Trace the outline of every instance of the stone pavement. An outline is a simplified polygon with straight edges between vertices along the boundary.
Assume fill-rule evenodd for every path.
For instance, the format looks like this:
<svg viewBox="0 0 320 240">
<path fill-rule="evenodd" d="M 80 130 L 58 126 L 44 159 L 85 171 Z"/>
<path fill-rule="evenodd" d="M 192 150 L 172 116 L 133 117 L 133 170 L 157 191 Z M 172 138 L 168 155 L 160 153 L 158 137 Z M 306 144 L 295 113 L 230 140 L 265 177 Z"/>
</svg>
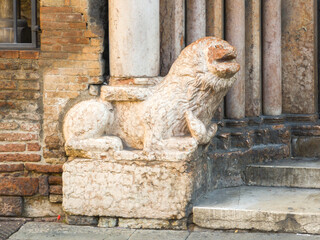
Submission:
<svg viewBox="0 0 320 240">
<path fill-rule="evenodd" d="M 191 231 L 157 230 L 142 230 L 114 228 L 102 228 L 86 226 L 73 226 L 60 223 L 28 222 L 21 227 L 20 230 L 12 235 L 8 240 L 79 240 L 158 240 L 234 240 L 294 240 L 320 240 L 320 235 L 310 235 L 292 234 L 262 233 L 236 232 L 235 231 L 229 232 L 202 230 Z"/>
</svg>

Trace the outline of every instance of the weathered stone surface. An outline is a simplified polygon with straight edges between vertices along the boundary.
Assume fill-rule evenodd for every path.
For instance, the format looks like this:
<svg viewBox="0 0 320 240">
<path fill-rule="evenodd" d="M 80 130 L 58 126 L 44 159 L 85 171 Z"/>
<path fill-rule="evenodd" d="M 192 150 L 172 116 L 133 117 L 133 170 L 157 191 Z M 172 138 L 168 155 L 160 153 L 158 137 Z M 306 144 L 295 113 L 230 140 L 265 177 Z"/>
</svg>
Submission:
<svg viewBox="0 0 320 240">
<path fill-rule="evenodd" d="M 23 201 L 21 197 L 11 197 L 1 196 L 0 199 L 0 216 L 11 216 L 9 217 L 17 216 L 21 216 L 23 205 Z"/>
<path fill-rule="evenodd" d="M 81 216 L 67 215 L 67 217 L 66 219 L 68 224 L 73 225 L 87 225 L 96 226 L 98 223 L 98 219 L 97 217 L 85 216 Z"/>
<path fill-rule="evenodd" d="M 320 136 L 308 137 L 310 136 L 301 136 L 297 137 L 293 137 L 292 142 L 292 152 L 293 156 L 298 157 L 320 157 Z"/>
<path fill-rule="evenodd" d="M 0 180 L 0 195 L 5 195 L 26 196 L 30 196 L 36 194 L 38 191 L 39 179 L 37 178 L 30 178 L 22 177 L 18 178 L 12 177 L 1 177 Z"/>
<path fill-rule="evenodd" d="M 218 189 L 206 195 L 193 209 L 193 219 L 194 223 L 201 227 L 217 229 L 250 229 L 262 231 L 279 231 L 284 232 L 307 233 L 319 234 L 320 232 L 318 223 L 320 219 L 319 203 L 320 191 L 312 189 L 305 189 L 266 187 L 261 187 L 245 186 L 234 188 Z"/>
<path fill-rule="evenodd" d="M 228 93 L 226 99 L 226 117 L 233 119 L 241 119 L 245 117 L 245 52 L 245 0 L 226 0 L 225 3 L 226 22 L 225 35 L 226 40 L 230 42 L 237 50 L 237 61 L 240 65 L 240 70 L 235 77 L 235 83 Z"/>
<path fill-rule="evenodd" d="M 125 77 L 158 76 L 160 68 L 160 30 L 159 32 L 160 26 L 159 20 L 160 10 L 159 1 L 135 1 L 125 2 L 114 0 L 110 1 L 108 6 L 109 10 L 109 22 L 110 66 L 110 76 Z M 124 33 L 131 35 L 124 38 Z M 131 49 L 131 51 L 126 50 Z"/>
<path fill-rule="evenodd" d="M 188 45 L 201 38 L 206 36 L 206 0 L 187 0 L 186 3 L 187 8 L 186 9 L 186 41 L 187 45 Z"/>
<path fill-rule="evenodd" d="M 101 216 L 131 218 L 177 219 L 185 218 L 190 210 L 189 203 L 206 189 L 205 159 L 197 158 L 172 161 L 164 160 L 133 159 L 131 156 L 128 160 L 124 159 L 113 161 L 86 159 L 75 159 L 64 164 L 63 181 L 63 206 L 65 211 L 73 215 Z"/>
<path fill-rule="evenodd" d="M 246 28 L 245 26 L 246 34 L 246 59 L 245 57 L 246 66 L 245 75 L 246 73 L 245 90 L 245 112 L 247 117 L 260 116 L 262 111 L 262 103 L 261 88 L 262 80 L 261 67 L 262 63 L 261 61 L 262 57 L 261 50 L 261 17 L 262 19 L 261 10 L 261 0 L 250 0 L 245 2 L 246 6 Z"/>
<path fill-rule="evenodd" d="M 62 203 L 63 197 L 62 199 L 62 195 L 50 194 L 49 197 L 49 201 L 53 203 Z"/>
<path fill-rule="evenodd" d="M 151 93 L 151 89 L 140 87 L 113 86 L 109 86 L 107 87 L 103 87 L 101 93 L 101 97 L 99 97 L 105 101 L 132 101 L 132 102 L 145 100 Z"/>
<path fill-rule="evenodd" d="M 164 239 L 169 240 L 186 240 L 189 235 L 190 234 L 186 231 L 175 231 L 165 230 L 161 231 L 151 230 L 138 230 L 134 232 L 130 238 L 130 240 L 134 240 L 149 239 L 151 235 L 152 237 L 152 239 L 155 240 L 160 240 Z"/>
<path fill-rule="evenodd" d="M 173 63 L 178 57 L 180 53 L 185 46 L 185 0 L 174 0 L 176 1 L 168 0 L 160 0 L 160 37 L 161 35 L 160 44 L 160 72 L 161 76 L 165 76 L 169 71 Z"/>
<path fill-rule="evenodd" d="M 40 176 L 39 179 L 39 194 L 43 196 L 47 196 L 49 193 L 49 187 L 48 180 L 48 176 Z"/>
<path fill-rule="evenodd" d="M 187 219 L 173 220 L 153 219 L 131 219 L 119 218 L 119 221 L 118 226 L 121 227 L 126 228 L 147 229 L 177 229 L 175 230 L 187 229 Z"/>
<path fill-rule="evenodd" d="M 275 0 L 271 0 L 267 1 L 262 1 L 262 10 L 263 22 L 262 20 L 263 28 L 262 26 L 263 34 L 262 42 L 263 48 L 263 61 L 262 59 L 263 67 L 263 111 L 264 115 L 271 115 L 273 116 L 282 114 L 282 86 L 281 63 L 281 1 Z"/>
<path fill-rule="evenodd" d="M 317 159 L 285 159 L 283 160 L 258 164 L 252 164 L 247 167 L 245 174 L 246 183 L 250 185 L 265 186 L 292 187 L 309 188 L 320 188 L 319 184 L 320 174 L 320 161 Z"/>
<path fill-rule="evenodd" d="M 61 204 L 58 204 L 49 202 L 49 200 L 47 196 L 38 196 L 34 197 L 25 197 L 24 199 L 24 203 L 23 216 L 26 217 L 55 217 L 59 215 L 64 215 L 64 213 L 62 209 Z"/>
<path fill-rule="evenodd" d="M 56 185 L 61 185 L 62 183 L 62 177 L 60 176 L 49 176 L 49 180 L 48 178 L 49 184 Z"/>
<path fill-rule="evenodd" d="M 317 112 L 317 80 L 316 76 L 317 68 L 316 56 L 317 56 L 316 40 L 317 32 L 316 15 L 317 1 L 309 0 L 297 0 L 293 1 L 289 0 L 282 0 L 282 71 L 283 93 L 283 112 L 288 113 L 311 114 Z"/>
<path fill-rule="evenodd" d="M 50 185 L 50 187 L 49 192 L 53 194 L 62 194 L 62 186 L 60 185 Z"/>
<path fill-rule="evenodd" d="M 118 222 L 118 219 L 116 218 L 104 217 L 100 217 L 98 223 L 98 227 L 108 228 L 112 228 L 117 226 Z"/>
</svg>

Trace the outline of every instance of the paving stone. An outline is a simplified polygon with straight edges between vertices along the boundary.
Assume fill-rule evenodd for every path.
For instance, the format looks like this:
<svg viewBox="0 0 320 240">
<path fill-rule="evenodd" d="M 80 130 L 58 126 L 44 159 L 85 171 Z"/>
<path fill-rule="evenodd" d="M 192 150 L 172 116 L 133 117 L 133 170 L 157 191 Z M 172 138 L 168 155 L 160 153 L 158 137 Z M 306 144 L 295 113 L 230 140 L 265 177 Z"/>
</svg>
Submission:
<svg viewBox="0 0 320 240">
<path fill-rule="evenodd" d="M 264 163 L 256 164 L 252 164 L 247 167 L 245 177 L 246 175 L 246 183 L 250 185 L 267 186 L 281 186 L 290 187 L 313 188 L 320 188 L 319 182 L 320 176 L 320 159 L 283 159 L 283 160 Z"/>
<path fill-rule="evenodd" d="M 4 240 L 8 238 L 8 237 L 14 233 L 19 230 L 19 228 L 26 222 L 24 221 L 0 221 L 0 240 Z"/>
<path fill-rule="evenodd" d="M 12 240 L 45 240 L 43 239 L 50 240 L 86 240 L 90 239 L 99 240 L 107 239 L 118 240 L 127 240 L 132 234 L 135 230 L 125 229 L 111 229 L 101 228 L 86 226 L 72 226 L 64 224 L 56 223 L 28 222 L 18 232 L 12 235 L 9 239 Z"/>
<path fill-rule="evenodd" d="M 309 189 L 270 187 L 244 186 L 214 190 L 202 198 L 193 208 L 193 220 L 196 225 L 206 228 L 219 229 L 252 229 L 260 231 L 271 231 L 284 232 L 305 233 L 320 234 L 320 190 L 316 189 Z"/>
<path fill-rule="evenodd" d="M 188 231 L 184 231 L 164 230 L 136 230 L 132 235 L 129 240 L 151 240 L 149 239 L 156 240 L 185 240 L 189 236 L 189 232 Z"/>
</svg>

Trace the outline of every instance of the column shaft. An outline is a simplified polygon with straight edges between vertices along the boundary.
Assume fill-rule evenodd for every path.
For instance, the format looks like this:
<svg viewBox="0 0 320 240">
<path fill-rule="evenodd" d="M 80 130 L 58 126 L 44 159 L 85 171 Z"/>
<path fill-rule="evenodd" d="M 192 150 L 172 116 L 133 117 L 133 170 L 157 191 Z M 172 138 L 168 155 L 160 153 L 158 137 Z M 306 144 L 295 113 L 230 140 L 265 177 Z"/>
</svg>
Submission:
<svg viewBox="0 0 320 240">
<path fill-rule="evenodd" d="M 160 42 L 159 19 L 159 1 L 155 0 L 151 1 L 147 0 L 109 0 L 109 32 L 110 54 L 110 72 L 112 77 L 151 77 L 159 75 L 160 63 Z"/>
<path fill-rule="evenodd" d="M 281 0 L 262 0 L 263 22 L 263 67 L 263 111 L 264 115 L 271 115 L 273 116 L 282 114 L 282 92 L 281 69 Z"/>
<path fill-rule="evenodd" d="M 240 70 L 235 76 L 237 79 L 234 85 L 231 89 L 227 95 L 226 100 L 226 114 L 227 118 L 236 119 L 241 119 L 245 117 L 245 0 L 225 0 L 226 10 L 226 33 L 225 31 L 226 40 L 232 45 L 236 47 L 238 55 L 236 60 L 240 65 Z"/>
<path fill-rule="evenodd" d="M 245 83 L 246 95 L 245 99 L 246 103 L 246 117 L 253 117 L 261 115 L 262 110 L 261 81 L 262 83 L 261 62 L 262 59 L 261 56 L 261 1 L 260 0 L 247 0 L 246 3 L 246 79 Z"/>
<path fill-rule="evenodd" d="M 187 40 L 186 38 L 187 45 L 201 38 L 206 36 L 206 0 L 187 0 L 186 2 L 187 6 L 186 33 Z"/>
</svg>

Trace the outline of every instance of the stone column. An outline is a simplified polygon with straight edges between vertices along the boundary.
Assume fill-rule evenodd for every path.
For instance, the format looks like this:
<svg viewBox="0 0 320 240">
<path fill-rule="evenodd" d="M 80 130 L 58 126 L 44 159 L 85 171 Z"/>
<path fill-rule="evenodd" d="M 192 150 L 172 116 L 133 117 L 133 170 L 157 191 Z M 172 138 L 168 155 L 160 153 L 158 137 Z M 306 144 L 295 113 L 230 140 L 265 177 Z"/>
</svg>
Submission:
<svg viewBox="0 0 320 240">
<path fill-rule="evenodd" d="M 262 111 L 262 107 L 261 84 L 262 80 L 261 65 L 261 15 L 261 0 L 246 0 L 246 77 L 245 86 L 246 92 L 245 96 L 246 108 L 246 117 L 253 117 L 260 116 Z"/>
<path fill-rule="evenodd" d="M 160 49 L 159 10 L 159 0 L 109 0 L 109 33 L 110 55 L 110 75 L 113 77 L 153 77 L 159 75 L 160 63 Z"/>
<path fill-rule="evenodd" d="M 226 33 L 225 31 L 226 40 L 232 45 L 236 47 L 238 55 L 236 60 L 240 65 L 240 70 L 235 76 L 237 80 L 232 88 L 228 93 L 226 99 L 226 114 L 227 118 L 234 119 L 241 119 L 245 117 L 245 0 L 225 0 L 226 12 Z"/>
<path fill-rule="evenodd" d="M 263 36 L 262 40 L 263 48 L 263 115 L 269 115 L 274 116 L 282 114 L 282 99 L 281 66 L 281 0 L 262 0 L 263 22 Z"/>
<path fill-rule="evenodd" d="M 223 39 L 224 37 L 224 0 L 207 0 L 206 3 L 206 35 L 209 36 L 214 36 Z M 223 100 L 217 109 L 214 115 L 214 119 L 218 120 L 222 120 L 224 117 L 224 102 Z"/>
<path fill-rule="evenodd" d="M 187 0 L 186 2 L 187 6 L 186 33 L 186 39 L 187 45 L 188 45 L 197 40 L 201 38 L 206 36 L 206 0 Z"/>
<path fill-rule="evenodd" d="M 182 50 L 185 46 L 185 0 L 160 0 L 160 32 L 161 36 L 160 51 L 160 57 L 161 67 L 160 72 L 161 76 L 165 76 L 169 72 L 170 68 L 173 63 L 177 58 Z"/>
</svg>

